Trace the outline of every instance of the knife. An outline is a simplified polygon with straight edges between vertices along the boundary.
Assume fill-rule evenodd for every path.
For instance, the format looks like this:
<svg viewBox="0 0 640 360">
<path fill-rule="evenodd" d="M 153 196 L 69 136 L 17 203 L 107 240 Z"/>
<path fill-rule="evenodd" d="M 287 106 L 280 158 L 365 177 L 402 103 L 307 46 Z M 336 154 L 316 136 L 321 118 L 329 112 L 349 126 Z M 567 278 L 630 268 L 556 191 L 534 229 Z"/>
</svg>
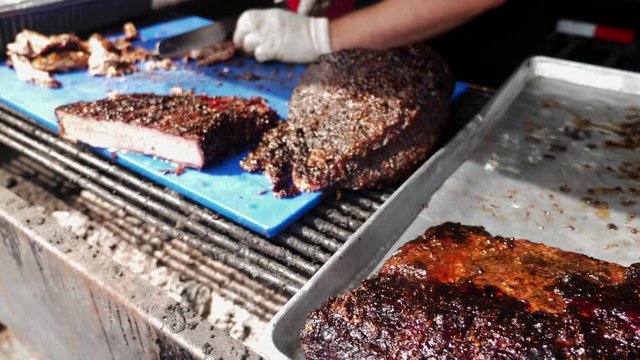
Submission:
<svg viewBox="0 0 640 360">
<path fill-rule="evenodd" d="M 210 46 L 221 42 L 227 39 L 234 31 L 238 16 L 230 16 L 217 20 L 214 24 L 206 26 L 175 36 L 164 39 L 157 45 L 157 52 L 161 57 L 168 58 L 172 58 L 181 56 L 191 50 Z"/>
</svg>

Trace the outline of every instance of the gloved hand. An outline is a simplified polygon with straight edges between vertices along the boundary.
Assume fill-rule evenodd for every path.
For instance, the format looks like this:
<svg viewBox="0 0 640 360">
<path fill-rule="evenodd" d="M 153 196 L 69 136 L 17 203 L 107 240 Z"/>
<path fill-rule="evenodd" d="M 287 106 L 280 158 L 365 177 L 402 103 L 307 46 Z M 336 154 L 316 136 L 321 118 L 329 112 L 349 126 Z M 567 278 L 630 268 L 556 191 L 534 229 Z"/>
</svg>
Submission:
<svg viewBox="0 0 640 360">
<path fill-rule="evenodd" d="M 248 53 L 253 54 L 257 61 L 262 62 L 270 60 L 278 60 L 286 62 L 301 63 L 312 62 L 321 55 L 331 52 L 329 29 L 329 22 L 327 18 L 313 17 L 308 17 L 280 9 L 268 9 L 266 10 L 249 10 L 243 13 L 238 20 L 233 38 L 235 45 Z"/>
</svg>

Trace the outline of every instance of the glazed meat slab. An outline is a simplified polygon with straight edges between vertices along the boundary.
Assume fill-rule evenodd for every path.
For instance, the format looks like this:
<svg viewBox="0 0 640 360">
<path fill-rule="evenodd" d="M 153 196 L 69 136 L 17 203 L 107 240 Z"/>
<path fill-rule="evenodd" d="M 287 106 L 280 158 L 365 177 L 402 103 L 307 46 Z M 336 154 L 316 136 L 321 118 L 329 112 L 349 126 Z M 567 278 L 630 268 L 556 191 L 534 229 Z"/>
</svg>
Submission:
<svg viewBox="0 0 640 360">
<path fill-rule="evenodd" d="M 248 171 L 264 171 L 273 184 L 274 192 L 280 196 L 290 196 L 302 191 L 314 191 L 327 188 L 365 189 L 391 183 L 405 176 L 427 158 L 440 133 L 440 129 L 448 116 L 448 106 L 453 84 L 445 62 L 434 52 L 424 45 L 386 50 L 352 49 L 325 56 L 308 68 L 292 95 L 288 119 L 267 134 L 256 149 L 240 165 Z"/>
<path fill-rule="evenodd" d="M 301 336 L 306 359 L 420 359 L 439 358 L 474 359 L 573 359 L 640 358 L 640 263 L 625 267 L 529 241 L 490 236 L 483 228 L 446 223 L 430 229 L 420 238 L 403 246 L 384 265 L 378 274 L 363 282 L 359 288 L 329 299 L 322 307 L 309 314 Z"/>
<path fill-rule="evenodd" d="M 152 155 L 189 167 L 202 168 L 224 156 L 242 149 L 248 144 L 257 141 L 265 131 L 276 125 L 279 118 L 276 112 L 262 98 L 216 97 L 193 95 L 124 94 L 92 102 L 81 102 L 57 107 L 56 113 L 63 137 L 73 141 L 80 141 L 97 147 L 121 149 Z"/>
</svg>

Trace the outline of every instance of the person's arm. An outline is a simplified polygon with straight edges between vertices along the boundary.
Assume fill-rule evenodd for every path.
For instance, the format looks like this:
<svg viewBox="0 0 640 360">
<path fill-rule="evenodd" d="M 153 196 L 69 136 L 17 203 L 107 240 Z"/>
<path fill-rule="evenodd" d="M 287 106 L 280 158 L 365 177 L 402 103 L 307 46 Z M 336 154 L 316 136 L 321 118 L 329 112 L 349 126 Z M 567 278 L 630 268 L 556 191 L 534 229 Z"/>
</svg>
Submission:
<svg viewBox="0 0 640 360">
<path fill-rule="evenodd" d="M 237 46 L 254 55 L 258 61 L 277 60 L 289 62 L 309 62 L 326 53 L 354 47 L 387 48 L 405 45 L 431 38 L 449 30 L 492 8 L 505 2 L 507 0 L 387 0 L 380 3 L 344 16 L 330 22 L 325 18 L 309 17 L 278 9 L 250 10 L 242 14 L 238 21 L 234 41 Z"/>
<path fill-rule="evenodd" d="M 352 13 L 330 22 L 330 32 L 331 46 L 333 51 L 356 47 L 375 48 L 381 49 L 406 45 L 434 37 L 452 29 L 489 10 L 506 2 L 506 0 L 386 0 L 370 7 Z"/>
</svg>

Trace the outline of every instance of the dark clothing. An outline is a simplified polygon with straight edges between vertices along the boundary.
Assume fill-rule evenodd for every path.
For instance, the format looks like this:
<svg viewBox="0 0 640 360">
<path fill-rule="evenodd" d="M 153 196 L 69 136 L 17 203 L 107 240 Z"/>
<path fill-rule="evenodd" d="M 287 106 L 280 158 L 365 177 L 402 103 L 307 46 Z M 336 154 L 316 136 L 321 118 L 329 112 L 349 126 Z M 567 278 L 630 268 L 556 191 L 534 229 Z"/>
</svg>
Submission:
<svg viewBox="0 0 640 360">
<path fill-rule="evenodd" d="M 505 4 L 484 14 L 464 25 L 430 42 L 447 60 L 456 79 L 471 83 L 493 87 L 497 87 L 502 84 L 515 69 L 527 58 L 534 55 L 539 55 L 543 52 L 547 33 L 547 9 L 545 0 L 510 0 Z"/>
</svg>

